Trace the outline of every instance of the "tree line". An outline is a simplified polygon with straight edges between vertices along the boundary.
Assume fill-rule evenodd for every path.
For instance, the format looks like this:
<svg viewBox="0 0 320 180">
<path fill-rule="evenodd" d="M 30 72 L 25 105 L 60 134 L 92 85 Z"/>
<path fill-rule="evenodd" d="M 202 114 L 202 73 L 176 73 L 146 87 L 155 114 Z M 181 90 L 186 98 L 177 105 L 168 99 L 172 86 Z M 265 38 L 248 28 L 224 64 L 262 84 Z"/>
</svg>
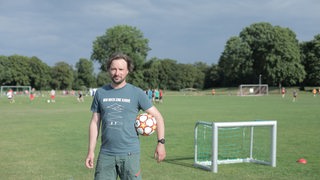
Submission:
<svg viewBox="0 0 320 180">
<path fill-rule="evenodd" d="M 237 86 L 241 84 L 257 84 L 260 76 L 263 83 L 267 83 L 271 86 L 320 86 L 320 34 L 314 36 L 313 40 L 306 42 L 299 42 L 294 32 L 288 28 L 284 28 L 279 26 L 274 26 L 266 22 L 255 23 L 245 28 L 236 36 L 230 37 L 227 41 L 224 50 L 217 62 L 210 65 L 200 61 L 192 64 L 187 64 L 179 63 L 173 59 L 161 59 L 154 57 L 147 60 L 148 53 L 151 49 L 148 44 L 149 40 L 145 38 L 142 32 L 135 27 L 124 25 L 118 25 L 106 30 L 105 34 L 97 37 L 93 42 L 93 50 L 90 59 L 82 58 L 73 66 L 65 62 L 58 62 L 54 66 L 50 67 L 40 59 L 36 57 L 27 57 L 22 55 L 0 56 L 0 85 L 10 85 L 31 86 L 39 90 L 57 89 L 62 90 L 85 90 L 91 87 L 99 87 L 110 82 L 108 75 L 105 68 L 105 62 L 108 57 L 115 52 L 121 52 L 127 54 L 133 59 L 134 65 L 134 72 L 129 75 L 128 81 L 144 89 L 153 88 L 159 88 L 169 90 L 179 90 L 185 88 L 190 88 L 205 89 L 214 87 Z M 100 65 L 100 71 L 96 74 L 94 70 L 93 62 L 98 62 Z"/>
</svg>

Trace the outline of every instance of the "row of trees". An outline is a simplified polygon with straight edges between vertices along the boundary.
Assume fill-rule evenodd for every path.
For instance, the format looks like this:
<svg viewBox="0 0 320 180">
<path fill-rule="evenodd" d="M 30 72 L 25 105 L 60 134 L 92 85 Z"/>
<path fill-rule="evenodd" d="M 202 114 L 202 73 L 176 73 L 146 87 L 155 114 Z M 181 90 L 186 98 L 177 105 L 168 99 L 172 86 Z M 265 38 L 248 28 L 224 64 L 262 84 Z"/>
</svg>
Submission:
<svg viewBox="0 0 320 180">
<path fill-rule="evenodd" d="M 82 58 L 77 62 L 75 68 L 65 62 L 58 62 L 52 67 L 49 66 L 36 57 L 29 57 L 18 55 L 14 55 L 10 56 L 0 56 L 0 79 L 1 85 L 30 85 L 38 90 L 59 89 L 67 89 L 86 90 L 90 87 L 98 87 L 110 82 L 108 74 L 105 70 L 101 70 L 98 74 L 94 74 L 93 61 Z M 168 59 L 163 60 L 155 58 L 153 58 L 142 65 L 140 69 L 136 69 L 130 76 L 128 81 L 145 89 L 150 88 L 160 88 L 177 90 L 186 87 L 191 87 L 202 88 L 203 86 L 205 74 L 200 70 L 200 66 L 207 68 L 208 66 L 203 63 L 198 63 L 197 67 L 190 64 L 178 64 L 176 61 Z"/>
<path fill-rule="evenodd" d="M 238 36 L 230 37 L 226 44 L 218 63 L 209 65 L 200 61 L 193 64 L 184 64 L 172 59 L 159 59 L 155 57 L 146 60 L 148 53 L 151 49 L 148 45 L 149 40 L 144 37 L 142 32 L 135 27 L 125 25 L 121 25 L 108 29 L 105 34 L 96 38 L 93 42 L 93 49 L 90 60 L 81 57 L 74 67 L 64 62 L 58 62 L 52 68 L 36 57 L 27 57 L 19 55 L 5 56 L 0 56 L 0 85 L 30 85 L 38 89 L 85 89 L 89 87 L 97 87 L 111 82 L 105 69 L 105 61 L 113 52 L 122 52 L 128 54 L 134 61 L 135 68 L 134 72 L 130 74 L 128 81 L 144 89 L 151 88 L 157 88 L 175 90 L 191 87 L 201 89 L 222 86 L 238 86 L 239 84 L 252 83 L 257 84 L 260 76 L 263 82 L 273 86 L 283 85 L 286 86 L 301 85 L 316 86 L 320 85 L 320 34 L 315 36 L 313 40 L 299 43 L 294 32 L 292 30 L 278 26 L 273 26 L 269 23 L 262 22 L 253 24 L 243 29 Z M 93 64 L 94 61 L 98 62 L 101 66 L 99 74 L 95 74 Z"/>
<path fill-rule="evenodd" d="M 59 62 L 55 64 L 55 66 L 51 67 L 46 64 L 42 61 L 36 57 L 29 57 L 18 55 L 14 55 L 10 56 L 0 56 L 0 79 L 1 85 L 29 85 L 39 90 L 58 89 L 86 89 L 86 87 L 96 87 L 96 79 L 93 73 L 93 62 L 86 59 L 81 59 L 77 62 L 75 71 L 73 67 L 65 62 Z"/>
</svg>

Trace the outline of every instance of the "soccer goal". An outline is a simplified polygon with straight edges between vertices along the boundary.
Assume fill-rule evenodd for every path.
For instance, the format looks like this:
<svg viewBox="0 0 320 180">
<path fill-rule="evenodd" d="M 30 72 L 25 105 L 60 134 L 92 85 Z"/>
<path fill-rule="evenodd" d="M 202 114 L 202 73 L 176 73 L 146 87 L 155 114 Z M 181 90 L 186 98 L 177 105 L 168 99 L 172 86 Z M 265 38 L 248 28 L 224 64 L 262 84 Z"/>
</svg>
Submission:
<svg viewBox="0 0 320 180">
<path fill-rule="evenodd" d="M 196 123 L 194 131 L 194 166 L 217 173 L 218 171 L 218 165 L 222 164 L 241 163 L 254 163 L 268 165 L 276 168 L 276 157 L 277 123 L 276 121 L 262 121 L 235 122 L 208 122 L 200 121 Z"/>
<path fill-rule="evenodd" d="M 239 86 L 239 95 L 242 96 L 253 96 L 264 95 L 268 95 L 268 85 L 266 84 L 243 84 Z"/>
<path fill-rule="evenodd" d="M 31 91 L 31 86 L 1 86 L 0 96 L 6 95 L 7 91 L 11 89 L 12 89 L 15 95 L 24 95 L 28 94 L 26 92 L 30 93 L 29 92 Z"/>
</svg>

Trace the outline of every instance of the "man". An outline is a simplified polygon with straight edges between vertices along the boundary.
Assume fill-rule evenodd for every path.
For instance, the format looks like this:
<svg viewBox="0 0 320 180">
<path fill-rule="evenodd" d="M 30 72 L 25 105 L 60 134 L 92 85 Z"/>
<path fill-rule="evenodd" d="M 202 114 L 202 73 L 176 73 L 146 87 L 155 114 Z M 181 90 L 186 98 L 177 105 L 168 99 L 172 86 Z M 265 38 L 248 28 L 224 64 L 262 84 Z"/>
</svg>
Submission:
<svg viewBox="0 0 320 180">
<path fill-rule="evenodd" d="M 35 88 L 32 88 L 32 89 L 29 96 L 30 101 L 33 101 L 35 97 Z"/>
<path fill-rule="evenodd" d="M 79 91 L 78 94 L 78 99 L 77 97 L 78 102 L 84 102 L 84 99 L 82 91 Z"/>
<path fill-rule="evenodd" d="M 312 92 L 314 96 L 315 97 L 317 93 L 317 90 L 314 88 L 312 91 Z"/>
<path fill-rule="evenodd" d="M 296 90 L 293 90 L 293 102 L 295 102 L 298 94 Z"/>
<path fill-rule="evenodd" d="M 111 84 L 103 86 L 96 91 L 91 107 L 92 115 L 91 121 L 89 127 L 89 141 L 87 157 L 85 163 L 87 168 L 94 168 L 94 152 L 99 132 L 100 124 L 101 126 L 101 145 L 96 167 L 95 176 L 95 180 L 106 179 L 117 179 L 118 175 L 122 179 L 141 179 L 140 168 L 140 144 L 138 135 L 134 127 L 135 119 L 140 109 L 154 116 L 157 121 L 157 137 L 158 139 L 154 155 L 155 159 L 159 162 L 165 159 L 166 154 L 164 142 L 165 132 L 164 121 L 162 115 L 147 97 L 143 90 L 126 82 L 126 78 L 129 73 L 133 71 L 133 64 L 131 60 L 128 56 L 121 54 L 114 54 L 107 62 L 107 70 L 112 80 Z"/>
<path fill-rule="evenodd" d="M 8 93 L 7 91 L 7 98 L 8 98 L 10 103 L 14 103 L 15 102 L 14 97 L 14 93 L 12 89 L 9 89 Z"/>
<path fill-rule="evenodd" d="M 282 98 L 284 98 L 286 93 L 286 90 L 283 86 L 281 90 Z"/>
<path fill-rule="evenodd" d="M 56 93 L 54 89 L 53 88 L 50 92 L 50 96 L 51 102 L 55 103 L 55 93 Z"/>
</svg>

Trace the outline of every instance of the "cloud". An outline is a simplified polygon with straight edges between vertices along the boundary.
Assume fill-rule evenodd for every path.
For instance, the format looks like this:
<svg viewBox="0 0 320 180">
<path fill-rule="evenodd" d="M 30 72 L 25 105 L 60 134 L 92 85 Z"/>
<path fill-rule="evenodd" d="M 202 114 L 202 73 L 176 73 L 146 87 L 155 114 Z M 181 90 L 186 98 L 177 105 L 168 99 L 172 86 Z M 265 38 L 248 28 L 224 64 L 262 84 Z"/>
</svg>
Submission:
<svg viewBox="0 0 320 180">
<path fill-rule="evenodd" d="M 148 0 L 133 1 L 129 0 L 96 0 L 92 1 L 86 0 L 71 1 L 67 0 L 46 1 L 32 0 L 11 0 L 9 1 L 0 1 L 0 55 L 18 54 L 38 57 L 51 65 L 60 60 L 65 60 L 73 64 L 81 58 L 89 58 L 92 50 L 92 43 L 96 37 L 104 34 L 106 30 L 116 25 L 123 24 L 134 26 L 141 30 L 149 41 L 149 45 L 152 49 L 149 53 L 149 57 L 170 58 L 185 63 L 190 63 L 201 60 L 210 64 L 217 61 L 227 40 L 232 36 L 237 36 L 245 27 L 258 22 L 269 22 L 273 25 L 291 28 L 297 34 L 298 40 L 303 41 L 311 40 L 314 36 L 320 32 L 320 26 L 318 22 L 320 17 L 320 0 L 271 0 L 267 1 L 259 0 L 230 0 L 226 1 L 196 0 L 179 1 L 165 0 L 158 1 Z"/>
</svg>

